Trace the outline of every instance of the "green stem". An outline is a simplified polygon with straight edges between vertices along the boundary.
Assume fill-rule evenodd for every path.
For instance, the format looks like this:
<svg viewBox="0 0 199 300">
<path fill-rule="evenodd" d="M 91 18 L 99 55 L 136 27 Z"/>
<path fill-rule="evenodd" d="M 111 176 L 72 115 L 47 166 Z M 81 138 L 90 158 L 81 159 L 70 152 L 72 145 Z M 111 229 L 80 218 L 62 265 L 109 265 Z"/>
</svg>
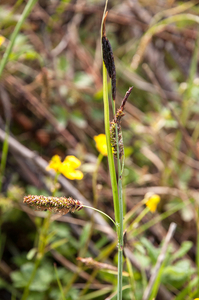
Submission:
<svg viewBox="0 0 199 300">
<path fill-rule="evenodd" d="M 118 233 L 119 215 L 119 203 L 117 185 L 116 175 L 114 162 L 111 144 L 110 139 L 110 128 L 109 107 L 108 92 L 107 75 L 107 71 L 104 62 L 103 63 L 103 92 L 104 112 L 104 116 L 105 130 L 107 143 L 108 161 L 110 174 L 113 197 L 116 225 L 116 229 Z M 102 19 L 101 28 L 101 39 L 102 37 L 102 26 L 107 7 L 108 1 L 109 0 L 106 0 Z"/>
<path fill-rule="evenodd" d="M 40 259 L 37 259 L 34 265 L 34 268 L 31 275 L 29 280 L 27 284 L 22 297 L 21 300 L 26 300 L 29 294 L 30 288 L 30 286 L 35 277 L 36 273 L 40 263 Z"/>
<path fill-rule="evenodd" d="M 91 209 L 100 213 L 104 215 L 112 221 L 115 226 L 116 226 L 116 224 L 114 220 L 108 215 L 102 211 L 99 210 L 93 207 L 89 206 L 83 205 L 83 207 Z"/>
<path fill-rule="evenodd" d="M 123 261 L 123 203 L 122 184 L 122 173 L 120 160 L 119 145 L 118 131 L 117 124 L 116 125 L 116 132 L 117 152 L 117 159 L 118 175 L 118 179 L 119 207 L 119 218 L 118 237 L 118 289 L 117 298 L 118 300 L 122 300 L 122 281 Z M 116 113 L 115 102 L 114 100 L 113 106 L 113 110 L 114 116 Z"/>
<path fill-rule="evenodd" d="M 64 292 L 60 281 L 57 269 L 56 265 L 54 263 L 54 268 L 57 281 L 59 288 L 61 294 L 62 300 L 65 300 Z"/>
<path fill-rule="evenodd" d="M 122 300 L 122 280 L 123 262 L 123 207 L 122 190 L 122 186 L 121 173 L 121 169 L 119 166 L 118 171 L 120 174 L 119 175 L 119 205 L 120 211 L 119 234 L 118 253 L 118 294 L 117 298 L 118 300 Z"/>
<path fill-rule="evenodd" d="M 122 281 L 123 261 L 123 199 L 122 180 L 122 173 L 120 157 L 119 148 L 119 143 L 118 132 L 117 123 L 116 125 L 116 132 L 117 152 L 117 158 L 118 176 L 119 204 L 119 219 L 118 238 L 118 291 L 117 298 L 118 300 L 122 300 Z M 114 116 L 116 113 L 115 102 L 114 100 L 113 110 Z"/>
<path fill-rule="evenodd" d="M 47 216 L 44 220 L 43 223 L 39 237 L 38 247 L 38 251 L 36 260 L 34 264 L 34 268 L 31 275 L 29 280 L 24 290 L 23 295 L 21 300 L 26 300 L 29 294 L 30 288 L 31 285 L 34 279 L 38 268 L 43 257 L 45 253 L 45 249 L 47 244 L 47 237 L 50 224 L 50 220 L 52 213 L 48 211 Z"/>
<path fill-rule="evenodd" d="M 128 229 L 128 231 L 135 230 L 133 229 L 137 226 L 135 225 L 138 224 L 142 219 L 149 211 L 149 209 L 147 206 L 138 216 L 131 224 Z"/>
<path fill-rule="evenodd" d="M 9 132 L 9 126 L 8 122 L 7 122 L 5 130 L 6 136 L 5 134 L 5 139 L 3 143 L 2 153 L 0 169 L 0 191 L 1 193 L 2 187 L 4 174 L 7 158 L 8 150 L 9 146 L 8 142 Z"/>
<path fill-rule="evenodd" d="M 116 175 L 114 162 L 111 144 L 110 139 L 110 130 L 109 125 L 110 127 L 109 110 L 108 92 L 107 77 L 107 72 L 104 62 L 103 64 L 103 92 L 104 108 L 104 112 L 105 130 L 107 143 L 108 159 L 110 175 L 112 188 L 113 196 L 114 207 L 117 233 L 118 231 L 118 226 L 120 218 L 119 209 L 119 204 L 118 193 Z"/>
<path fill-rule="evenodd" d="M 142 200 L 135 205 L 125 216 L 124 222 L 125 226 L 133 216 L 137 209 L 141 207 L 146 201 L 146 199 L 144 199 Z"/>
</svg>

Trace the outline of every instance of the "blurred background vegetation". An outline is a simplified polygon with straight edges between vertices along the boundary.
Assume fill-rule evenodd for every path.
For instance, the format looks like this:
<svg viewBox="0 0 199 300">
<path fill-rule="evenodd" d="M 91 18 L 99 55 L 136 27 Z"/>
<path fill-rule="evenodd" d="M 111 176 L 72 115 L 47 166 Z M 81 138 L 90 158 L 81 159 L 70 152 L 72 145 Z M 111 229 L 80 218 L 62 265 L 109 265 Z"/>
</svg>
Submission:
<svg viewBox="0 0 199 300">
<path fill-rule="evenodd" d="M 9 60 L 0 78 L 0 147 L 1 169 L 0 220 L 0 299 L 56 300 L 71 299 L 110 299 L 116 285 L 116 271 L 110 267 L 117 265 L 116 237 L 109 220 L 86 210 L 60 217 L 51 222 L 44 212 L 35 212 L 23 205 L 23 197 L 28 194 L 49 195 L 55 190 L 57 196 L 72 196 L 86 204 L 93 205 L 92 175 L 95 169 L 98 155 L 93 137 L 104 132 L 102 88 L 100 29 L 104 0 L 41 0 L 35 5 L 16 38 Z M 123 180 L 125 209 L 128 213 L 144 196 L 148 191 L 162 196 L 156 214 L 148 213 L 135 228 L 131 227 L 132 218 L 126 224 L 127 231 L 125 253 L 131 264 L 132 273 L 130 278 L 124 273 L 124 299 L 142 299 L 152 269 L 155 264 L 171 222 L 176 222 L 177 228 L 165 258 L 159 281 L 160 285 L 156 299 L 193 299 L 199 296 L 199 216 L 198 212 L 199 198 L 198 194 L 199 184 L 199 126 L 198 27 L 199 1 L 125 0 L 109 0 L 106 32 L 113 49 L 117 74 L 117 104 L 118 108 L 129 86 L 135 86 L 125 108 L 125 116 L 122 121 L 125 150 L 125 164 Z M 0 0 L 0 61 L 9 43 L 12 33 L 26 5 L 26 1 Z M 63 159 L 68 155 L 74 155 L 82 161 L 83 181 L 69 181 L 62 177 L 55 185 L 52 173 L 45 172 L 45 163 L 56 153 Z M 100 166 L 97 177 L 98 208 L 114 218 L 112 196 L 107 161 L 105 157 Z M 97 261 L 109 264 L 110 268 L 87 266 L 76 257 L 91 257 Z M 5 156 L 7 144 L 5 134 L 9 127 L 8 157 Z M 127 263 L 125 258 L 123 270 L 127 271 Z M 142 208 L 135 213 L 141 213 Z"/>
</svg>

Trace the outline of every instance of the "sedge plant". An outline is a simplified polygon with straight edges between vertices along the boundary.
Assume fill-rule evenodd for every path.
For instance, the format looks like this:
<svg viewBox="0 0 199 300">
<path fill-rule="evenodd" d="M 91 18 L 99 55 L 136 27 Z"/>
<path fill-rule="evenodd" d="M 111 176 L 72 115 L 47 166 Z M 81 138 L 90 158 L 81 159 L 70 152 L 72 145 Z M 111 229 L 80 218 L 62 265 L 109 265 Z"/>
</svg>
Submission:
<svg viewBox="0 0 199 300">
<path fill-rule="evenodd" d="M 120 300 L 122 299 L 122 282 L 123 260 L 123 206 L 122 183 L 122 170 L 124 150 L 123 143 L 120 121 L 124 114 L 123 112 L 126 101 L 131 92 L 132 88 L 127 92 L 120 107 L 116 114 L 116 106 L 115 102 L 116 94 L 116 73 L 113 54 L 111 46 L 109 41 L 106 35 L 105 24 L 108 12 L 106 12 L 107 6 L 107 0 L 106 2 L 102 21 L 101 30 L 102 47 L 103 59 L 103 90 L 104 112 L 105 132 L 107 141 L 108 159 L 111 181 L 113 197 L 115 215 L 117 236 L 118 236 L 118 265 L 117 288 L 117 299 Z M 110 121 L 108 91 L 107 72 L 111 79 L 112 89 L 112 109 L 114 117 L 113 122 L 112 120 L 110 129 Z M 114 156 L 116 157 L 117 163 L 116 162 L 118 177 L 118 181 L 116 178 L 116 169 L 114 161 Z"/>
<path fill-rule="evenodd" d="M 57 213 L 62 215 L 71 212 L 78 211 L 85 207 L 92 209 L 106 216 L 115 225 L 117 234 L 118 261 L 117 276 L 117 290 L 112 294 L 117 296 L 117 300 L 122 300 L 122 291 L 131 286 L 123 287 L 123 252 L 124 248 L 123 241 L 123 229 L 124 225 L 123 206 L 122 177 L 124 162 L 124 150 L 121 126 L 121 120 L 124 115 L 124 110 L 126 102 L 131 92 L 133 87 L 130 87 L 123 99 L 119 109 L 116 110 L 116 73 L 112 49 L 109 41 L 106 35 L 105 24 L 107 16 L 106 10 L 108 1 L 106 1 L 101 28 L 102 51 L 103 57 L 103 91 L 104 113 L 105 133 L 94 137 L 98 151 L 100 152 L 93 178 L 94 207 L 90 207 L 85 205 L 78 200 L 76 200 L 71 197 L 56 197 L 55 193 L 51 196 L 39 196 L 31 195 L 24 197 L 24 203 L 37 210 L 44 211 L 48 210 L 51 213 Z M 105 213 L 97 209 L 96 190 L 97 171 L 103 157 L 107 155 L 111 182 L 114 208 L 115 220 Z M 56 180 L 60 174 L 71 180 L 81 180 L 84 174 L 78 169 L 82 163 L 75 157 L 71 155 L 66 157 L 62 163 L 60 156 L 54 155 L 49 163 L 47 170 L 53 169 L 56 173 Z M 160 199 L 158 195 L 153 195 L 141 201 L 141 205 L 146 203 L 147 207 L 135 220 L 134 223 L 139 223 L 146 213 L 150 211 L 154 212 Z M 111 98 L 113 119 L 110 123 L 109 99 L 108 88 L 108 74 L 111 80 L 112 89 Z M 40 262 L 41 256 L 36 261 L 35 267 L 27 287 L 24 292 L 23 299 L 27 298 L 29 287 L 34 277 Z M 47 229 L 45 234 L 46 236 L 50 222 L 50 213 L 46 219 Z M 130 219 L 137 208 L 136 206 L 132 213 L 128 214 L 127 219 Z M 41 251 L 43 256 L 46 243 Z M 74 280 L 72 278 L 71 285 Z M 132 268 L 128 267 L 129 271 Z"/>
</svg>

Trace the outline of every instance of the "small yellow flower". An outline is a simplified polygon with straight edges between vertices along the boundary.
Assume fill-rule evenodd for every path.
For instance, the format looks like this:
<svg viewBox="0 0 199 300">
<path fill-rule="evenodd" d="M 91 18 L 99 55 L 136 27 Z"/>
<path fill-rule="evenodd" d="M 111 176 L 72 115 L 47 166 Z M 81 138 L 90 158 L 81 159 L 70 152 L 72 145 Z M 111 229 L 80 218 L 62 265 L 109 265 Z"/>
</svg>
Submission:
<svg viewBox="0 0 199 300">
<path fill-rule="evenodd" d="M 78 179 L 76 180 L 81 180 L 83 177 L 83 173 L 80 171 L 75 169 L 78 168 L 81 164 L 81 162 L 74 156 L 67 156 L 63 162 L 61 162 L 60 156 L 56 155 L 51 158 L 51 159 L 48 166 L 47 166 L 46 170 L 48 170 L 52 169 L 63 174 L 66 177 L 71 180 Z"/>
<path fill-rule="evenodd" d="M 78 179 L 76 180 L 81 180 L 83 178 L 83 174 L 80 170 L 76 170 L 81 164 L 80 160 L 73 156 L 67 156 L 63 162 L 60 168 L 60 172 L 66 177 L 71 180 Z"/>
<path fill-rule="evenodd" d="M 145 196 L 146 201 L 146 205 L 149 209 L 150 211 L 154 213 L 156 211 L 158 203 L 159 203 L 161 199 L 159 195 L 150 193 L 147 193 Z"/>
<path fill-rule="evenodd" d="M 58 155 L 54 155 L 51 159 L 47 167 L 46 168 L 47 172 L 48 171 L 51 169 L 56 170 L 54 171 L 59 172 L 60 168 L 62 164 L 60 157 Z"/>
<path fill-rule="evenodd" d="M 71 156 L 66 156 L 65 161 L 64 159 L 63 164 L 67 164 L 69 165 L 73 168 L 77 168 L 81 165 L 81 161 L 74 156 L 70 155 Z"/>
<path fill-rule="evenodd" d="M 195 298 L 194 300 L 199 300 L 199 298 Z"/>
<path fill-rule="evenodd" d="M 107 150 L 106 135 L 104 134 L 99 134 L 98 136 L 94 136 L 94 139 L 96 143 L 96 147 L 97 149 L 102 155 L 107 156 Z"/>
<path fill-rule="evenodd" d="M 6 38 L 0 35 L 0 46 L 4 43 L 5 39 Z"/>
</svg>

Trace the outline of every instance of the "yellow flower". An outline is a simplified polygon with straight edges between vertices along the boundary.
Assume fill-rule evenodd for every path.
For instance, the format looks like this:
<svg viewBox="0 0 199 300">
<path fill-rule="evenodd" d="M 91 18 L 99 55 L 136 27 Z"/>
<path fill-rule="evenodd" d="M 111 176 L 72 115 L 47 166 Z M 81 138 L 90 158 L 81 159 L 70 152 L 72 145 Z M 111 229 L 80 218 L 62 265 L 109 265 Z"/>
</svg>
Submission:
<svg viewBox="0 0 199 300">
<path fill-rule="evenodd" d="M 107 150 L 106 135 L 104 134 L 99 134 L 98 136 L 94 136 L 94 139 L 96 143 L 96 147 L 99 152 L 105 156 L 107 156 Z"/>
<path fill-rule="evenodd" d="M 47 167 L 46 168 L 47 172 L 48 171 L 51 169 L 56 170 L 54 171 L 59 172 L 60 168 L 62 164 L 60 157 L 58 155 L 54 155 L 51 159 Z"/>
<path fill-rule="evenodd" d="M 194 300 L 199 300 L 199 298 L 195 298 Z"/>
<path fill-rule="evenodd" d="M 67 156 L 63 162 L 61 162 L 60 156 L 56 155 L 51 158 L 51 159 L 48 166 L 47 166 L 46 170 L 48 170 L 52 169 L 63 174 L 66 177 L 71 180 L 78 179 L 76 180 L 81 180 L 83 177 L 83 173 L 80 171 L 75 169 L 78 168 L 81 164 L 81 162 L 74 156 Z"/>
<path fill-rule="evenodd" d="M 0 46 L 4 43 L 5 39 L 6 38 L 0 35 Z"/>
<path fill-rule="evenodd" d="M 73 156 L 67 156 L 63 162 L 59 170 L 64 176 L 71 180 L 78 179 L 76 180 L 81 180 L 83 178 L 83 174 L 80 170 L 76 170 L 81 164 L 80 160 Z"/>
<path fill-rule="evenodd" d="M 150 193 L 147 193 L 145 196 L 146 201 L 146 205 L 149 209 L 150 211 L 154 213 L 156 211 L 158 203 L 159 203 L 161 199 L 159 195 Z"/>
</svg>

